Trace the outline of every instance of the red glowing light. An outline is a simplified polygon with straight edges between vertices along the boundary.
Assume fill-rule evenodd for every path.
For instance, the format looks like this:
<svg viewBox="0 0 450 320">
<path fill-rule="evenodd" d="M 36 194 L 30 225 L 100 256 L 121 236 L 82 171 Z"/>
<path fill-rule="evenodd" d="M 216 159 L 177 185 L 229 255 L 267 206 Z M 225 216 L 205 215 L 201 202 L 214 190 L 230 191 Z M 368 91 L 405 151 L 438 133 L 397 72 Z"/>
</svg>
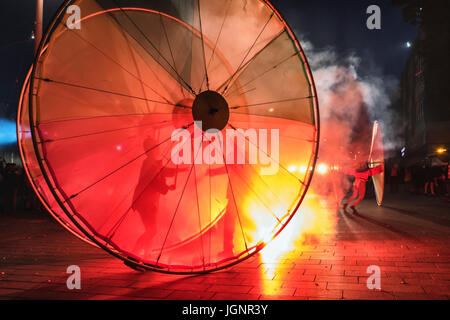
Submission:
<svg viewBox="0 0 450 320">
<path fill-rule="evenodd" d="M 70 32 L 60 27 L 56 18 L 54 32 L 46 35 L 50 50 L 39 58 L 39 68 L 34 69 L 31 79 L 32 93 L 28 113 L 20 111 L 18 123 L 31 122 L 32 141 L 25 140 L 21 134 L 24 162 L 33 174 L 30 178 L 54 214 L 86 238 L 118 257 L 146 268 L 167 272 L 205 272 L 236 263 L 258 251 L 278 234 L 292 218 L 302 202 L 311 178 L 317 152 L 318 130 L 317 99 L 310 70 L 297 40 L 285 22 L 267 1 L 251 0 L 244 11 L 236 1 L 203 1 L 199 15 L 203 22 L 203 30 L 196 20 L 190 24 L 160 11 L 136 8 L 118 8 L 95 11 L 95 5 L 90 7 L 81 30 Z M 267 177 L 259 175 L 262 165 L 179 165 L 169 163 L 172 144 L 167 143 L 173 131 L 188 125 L 192 118 L 188 105 L 178 101 L 194 100 L 196 93 L 207 90 L 207 85 L 223 94 L 230 106 L 243 106 L 242 110 L 231 112 L 229 123 L 239 128 L 280 129 L 281 164 L 295 163 L 295 170 L 289 170 L 282 166 L 277 174 Z M 237 19 L 224 23 L 210 12 L 229 4 Z M 163 32 L 171 40 L 159 47 L 162 52 L 154 52 L 147 47 L 154 37 L 161 41 Z M 120 23 L 128 14 L 130 19 L 149 24 L 144 30 L 134 30 L 133 25 Z M 264 32 L 245 27 L 249 16 Z M 277 90 L 280 80 L 289 84 L 289 90 Z M 136 31 L 147 32 L 145 41 L 136 36 Z M 253 80 L 254 71 L 269 70 Z M 73 50 L 83 52 L 81 56 L 66 55 Z M 257 90 L 247 90 L 248 79 Z M 260 103 L 269 104 L 271 108 L 256 108 Z M 285 66 L 273 68 L 282 58 Z M 299 172 L 299 166 L 312 169 Z M 120 22 L 110 20 L 116 15 Z M 170 45 L 180 45 L 173 51 Z M 237 28 L 241 37 L 235 38 Z M 37 149 L 36 140 L 42 141 Z"/>
</svg>

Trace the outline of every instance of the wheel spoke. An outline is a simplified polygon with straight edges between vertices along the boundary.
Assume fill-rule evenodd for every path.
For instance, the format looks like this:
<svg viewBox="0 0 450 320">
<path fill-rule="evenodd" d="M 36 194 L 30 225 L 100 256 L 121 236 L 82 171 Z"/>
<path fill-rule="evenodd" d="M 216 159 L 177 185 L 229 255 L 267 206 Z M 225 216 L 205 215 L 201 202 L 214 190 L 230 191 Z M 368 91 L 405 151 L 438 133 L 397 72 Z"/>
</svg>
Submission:
<svg viewBox="0 0 450 320">
<path fill-rule="evenodd" d="M 208 163 L 209 189 L 209 219 L 210 217 L 209 224 L 213 223 L 212 222 L 212 190 L 211 171 L 211 156 L 209 152 L 208 154 Z M 211 253 L 212 247 L 211 249 L 212 239 L 212 233 L 210 230 L 209 235 L 209 263 L 211 263 Z"/>
<path fill-rule="evenodd" d="M 275 101 L 264 102 L 252 104 L 245 105 L 239 106 L 233 106 L 228 109 L 233 110 L 244 108 L 248 108 L 251 107 L 267 105 L 272 104 L 276 104 L 280 103 L 296 101 L 310 99 L 314 97 L 312 96 L 305 96 L 307 97 L 294 98 L 281 100 Z"/>
<path fill-rule="evenodd" d="M 218 136 L 221 147 L 222 154 L 229 183 L 229 185 L 236 211 L 242 235 L 245 245 L 246 251 L 248 251 L 248 246 L 247 242 L 243 228 L 241 218 L 239 212 L 239 208 L 237 204 L 235 194 L 232 186 L 231 179 L 226 161 L 225 156 L 224 150 L 223 143 L 219 136 Z"/>
<path fill-rule="evenodd" d="M 113 118 L 128 117 L 132 117 L 147 116 L 156 113 L 132 113 L 134 114 L 129 114 L 109 115 L 95 116 L 91 117 L 79 118 L 73 118 L 65 119 L 55 120 L 40 122 L 39 125 L 43 125 L 72 121 L 80 121 L 96 119 Z"/>
<path fill-rule="evenodd" d="M 64 201 L 65 203 L 69 200 L 71 200 L 97 184 L 112 175 L 119 171 L 143 156 L 149 152 L 159 147 L 165 143 L 169 141 L 171 141 L 172 136 L 171 136 L 154 146 L 148 149 L 144 152 L 135 157 L 111 172 L 81 190 L 75 194 L 74 194 Z M 193 125 L 193 122 L 183 127 L 186 129 Z"/>
<path fill-rule="evenodd" d="M 243 88 L 257 80 L 268 73 L 274 69 L 278 68 L 281 65 L 292 58 L 293 57 L 298 55 L 298 53 L 295 53 L 282 60 L 278 63 L 273 66 L 272 66 L 254 78 L 248 81 L 244 84 L 240 85 L 241 88 Z M 237 87 L 236 89 L 229 91 L 228 91 L 223 95 L 225 96 L 229 96 L 233 94 L 233 93 L 237 91 Z M 240 77 L 236 78 L 239 79 L 239 78 Z M 253 89 L 254 90 L 257 88 Z"/>
<path fill-rule="evenodd" d="M 180 82 L 181 83 L 188 88 L 191 93 L 196 97 L 196 93 L 192 88 L 181 76 L 175 69 L 167 60 L 164 56 L 153 43 L 137 24 L 120 5 L 118 5 L 117 1 L 113 0 L 122 13 L 123 13 L 136 29 L 146 40 L 157 53 L 169 66 L 175 73 L 177 76 Z"/>
<path fill-rule="evenodd" d="M 124 214 L 122 214 L 120 219 L 117 221 L 106 235 L 106 238 L 110 240 L 112 239 L 119 228 L 121 224 L 125 219 L 125 218 L 131 210 L 136 203 L 136 202 L 140 200 L 141 198 L 145 193 L 145 192 L 158 177 L 161 173 L 168 165 L 170 163 L 171 159 L 170 157 L 167 157 L 171 150 L 170 147 L 164 155 L 164 159 L 165 158 L 169 159 L 166 162 L 158 172 L 152 179 L 143 189 L 137 196 L 130 205 L 129 207 Z M 189 140 L 185 140 L 183 144 L 184 145 Z"/>
<path fill-rule="evenodd" d="M 35 79 L 40 80 L 45 82 L 54 83 L 66 86 L 69 86 L 82 89 L 94 91 L 108 94 L 120 96 L 128 98 L 140 100 L 144 101 L 158 103 L 156 104 L 168 105 L 180 108 L 187 109 L 192 109 L 191 107 L 185 106 L 178 104 L 174 104 L 156 100 L 148 99 L 142 97 L 130 95 L 125 94 L 101 89 L 84 86 L 66 82 L 56 80 L 48 78 L 45 78 L 35 77 Z"/>
<path fill-rule="evenodd" d="M 195 187 L 195 191 L 197 203 L 197 210 L 199 227 L 200 239 L 201 243 L 202 257 L 203 267 L 205 270 L 205 254 L 203 240 L 203 236 L 201 235 L 202 229 L 201 219 L 200 212 L 200 204 L 198 192 L 197 173 L 196 174 L 195 163 L 194 165 L 194 169 Z M 202 142 L 203 140 L 203 131 L 202 133 Z"/>
<path fill-rule="evenodd" d="M 256 191 L 253 190 L 250 186 L 246 179 L 238 174 L 237 175 L 247 186 L 250 190 L 269 211 L 274 217 L 278 222 L 281 222 L 277 215 L 273 212 L 273 211 L 261 198 Z M 280 204 L 282 201 L 278 196 L 269 186 L 266 181 L 263 180 L 261 176 L 255 168 L 251 165 L 247 166 L 249 167 L 255 172 L 256 176 L 265 186 L 277 199 L 277 200 Z"/>
<path fill-rule="evenodd" d="M 269 18 L 264 25 L 262 29 L 247 52 L 236 70 L 226 83 L 222 91 L 222 95 L 223 94 L 227 91 L 228 87 L 235 76 L 240 70 L 245 61 L 252 50 L 256 44 L 262 34 L 265 30 L 270 21 L 274 15 L 273 11 Z"/>
<path fill-rule="evenodd" d="M 94 44 L 83 37 L 77 32 L 75 31 L 70 29 L 66 26 L 67 30 L 68 30 L 98 51 L 99 52 L 109 60 L 111 61 L 118 66 L 123 70 L 132 76 L 132 77 L 141 82 L 142 86 L 143 85 L 159 96 L 160 98 L 164 99 L 167 103 L 171 103 L 167 98 L 163 96 L 146 83 L 144 82 L 140 76 L 135 75 L 110 56 L 100 49 Z M 135 60 L 133 56 L 133 58 L 136 68 L 137 72 L 138 70 L 137 65 Z M 124 34 L 124 37 L 130 47 L 130 44 L 128 40 Z M 130 49 L 131 51 L 131 46 Z"/>
<path fill-rule="evenodd" d="M 66 137 L 55 139 L 47 139 L 39 143 L 46 143 L 62 141 L 89 136 L 105 134 L 125 130 L 144 127 L 151 126 L 155 125 L 155 123 L 161 124 L 171 122 L 168 120 L 164 121 L 159 121 L 154 123 L 150 123 L 142 125 L 131 126 L 127 127 L 108 130 L 101 131 L 90 133 L 79 135 Z"/>
<path fill-rule="evenodd" d="M 163 29 L 163 34 L 164 32 L 165 37 L 169 50 L 175 71 L 178 74 L 177 68 L 173 53 L 170 43 L 165 25 L 163 19 L 162 15 L 160 15 L 160 22 Z M 181 83 L 179 83 L 181 92 L 181 93 L 184 97 L 184 92 L 183 87 Z"/>
<path fill-rule="evenodd" d="M 221 90 L 227 83 L 232 81 L 233 77 L 238 74 L 240 75 L 261 53 L 265 51 L 265 49 L 269 47 L 284 31 L 284 28 L 279 34 L 272 39 L 262 48 L 250 59 L 246 62 L 232 75 L 223 82 L 216 90 L 217 91 Z M 238 75 L 233 82 L 233 83 L 229 83 L 228 88 L 230 88 L 239 77 Z M 224 97 L 227 93 L 226 89 L 224 90 Z"/>
<path fill-rule="evenodd" d="M 228 123 L 228 126 L 238 133 L 239 134 L 243 136 L 248 142 L 256 147 L 258 151 L 262 152 L 275 162 L 276 164 L 284 170 L 302 185 L 305 186 L 305 183 L 302 181 L 286 168 L 280 163 L 271 156 L 265 151 L 259 148 L 259 145 L 254 143 L 233 126 L 232 124 Z"/>
<path fill-rule="evenodd" d="M 177 214 L 180 205 L 185 192 L 191 175 L 193 171 L 198 154 L 201 152 L 203 141 L 200 144 L 199 149 L 196 154 L 194 158 L 194 160 L 185 183 L 180 197 L 177 203 L 174 214 L 173 215 L 167 232 L 164 239 L 163 244 L 160 250 L 156 263 L 158 263 L 161 257 L 170 232 Z"/>
<path fill-rule="evenodd" d="M 215 54 L 219 40 L 223 30 L 223 28 L 227 19 L 231 5 L 233 1 L 234 0 L 229 0 L 229 4 L 227 8 L 217 37 L 210 57 L 207 65 L 206 69 L 209 69 L 211 63 Z M 206 74 L 205 74 L 200 87 L 202 87 L 205 80 Z"/>
<path fill-rule="evenodd" d="M 201 13 L 200 0 L 197 0 L 198 11 L 199 21 L 200 30 L 202 47 L 203 60 L 204 68 L 205 75 L 204 76 L 206 79 L 207 90 L 209 90 L 209 80 L 206 62 L 205 49 L 204 38 L 202 22 Z M 202 88 L 200 85 L 199 92 L 201 92 Z"/>
</svg>

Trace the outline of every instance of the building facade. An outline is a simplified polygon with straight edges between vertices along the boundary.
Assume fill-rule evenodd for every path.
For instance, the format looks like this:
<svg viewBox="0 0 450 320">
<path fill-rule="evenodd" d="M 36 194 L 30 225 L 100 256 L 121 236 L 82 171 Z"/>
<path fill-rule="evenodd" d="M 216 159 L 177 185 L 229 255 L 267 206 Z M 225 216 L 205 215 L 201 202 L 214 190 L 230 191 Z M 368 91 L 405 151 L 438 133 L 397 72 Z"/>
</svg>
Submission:
<svg viewBox="0 0 450 320">
<path fill-rule="evenodd" d="M 439 158 L 444 161 L 448 161 L 448 151 L 450 147 L 450 119 L 449 115 L 450 101 L 442 101 L 442 94 L 438 98 L 432 95 L 436 92 L 426 85 L 433 83 L 426 81 L 427 73 L 433 73 L 436 64 L 427 63 L 425 57 L 420 48 L 423 43 L 426 36 L 422 30 L 411 48 L 411 54 L 406 64 L 401 81 L 401 114 L 404 132 L 403 131 L 404 145 L 403 154 L 407 165 L 419 164 L 423 163 L 426 159 Z"/>
</svg>

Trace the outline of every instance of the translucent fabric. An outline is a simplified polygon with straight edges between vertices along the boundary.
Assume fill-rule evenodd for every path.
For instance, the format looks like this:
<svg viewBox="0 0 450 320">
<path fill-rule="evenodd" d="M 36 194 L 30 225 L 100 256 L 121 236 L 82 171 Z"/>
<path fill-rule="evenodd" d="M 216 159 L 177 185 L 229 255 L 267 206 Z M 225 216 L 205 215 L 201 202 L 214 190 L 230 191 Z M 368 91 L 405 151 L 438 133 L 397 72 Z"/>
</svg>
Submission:
<svg viewBox="0 0 450 320">
<path fill-rule="evenodd" d="M 64 213 L 62 209 L 58 205 L 48 185 L 47 185 L 37 161 L 30 130 L 28 100 L 29 102 L 29 79 L 31 72 L 31 68 L 26 77 L 21 93 L 19 104 L 17 122 L 17 132 L 19 144 L 19 149 L 22 160 L 24 164 L 24 169 L 33 189 L 44 206 L 60 224 L 64 226 L 68 230 L 81 239 L 93 245 L 95 245 L 91 240 L 82 233 Z"/>
<path fill-rule="evenodd" d="M 384 193 L 384 166 L 385 168 L 384 159 L 384 151 L 382 134 L 380 124 L 375 120 L 373 127 L 372 139 L 371 144 L 369 160 L 369 168 L 374 168 L 378 166 L 382 167 L 381 173 L 376 174 L 372 176 L 372 182 L 373 180 L 377 204 L 380 206 L 382 205 Z"/>
<path fill-rule="evenodd" d="M 316 158 L 318 135 L 317 99 L 311 74 L 301 48 L 286 23 L 268 2 L 259 0 L 107 1 L 82 0 L 68 2 L 61 10 L 41 45 L 42 54 L 36 62 L 30 80 L 31 95 L 25 94 L 18 120 L 22 154 L 33 184 L 50 211 L 74 233 L 131 264 L 158 271 L 179 273 L 206 272 L 234 264 L 259 251 L 282 230 L 299 208 L 310 182 Z M 193 111 L 201 93 L 212 90 L 227 101 L 229 113 L 225 128 L 214 135 L 203 131 L 193 117 Z M 65 8 L 74 4 L 80 7 L 80 29 L 75 28 Z M 190 162 L 177 163 L 172 157 L 177 147 L 192 154 Z M 180 143 L 180 136 L 189 137 Z"/>
</svg>

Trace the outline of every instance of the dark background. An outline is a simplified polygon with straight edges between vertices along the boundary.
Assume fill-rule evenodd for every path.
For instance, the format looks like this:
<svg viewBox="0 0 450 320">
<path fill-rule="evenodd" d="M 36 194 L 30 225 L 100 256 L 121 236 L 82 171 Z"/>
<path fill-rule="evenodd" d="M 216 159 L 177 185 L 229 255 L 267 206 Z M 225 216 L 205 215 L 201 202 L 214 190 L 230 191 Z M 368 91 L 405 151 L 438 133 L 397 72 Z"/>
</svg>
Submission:
<svg viewBox="0 0 450 320">
<path fill-rule="evenodd" d="M 409 51 L 406 47 L 406 42 L 413 40 L 417 33 L 416 28 L 403 22 L 401 8 L 391 5 L 390 0 L 377 1 L 357 0 L 321 0 L 309 1 L 287 0 L 273 0 L 272 2 L 285 18 L 295 31 L 300 40 L 308 40 L 319 50 L 332 46 L 338 55 L 344 57 L 353 53 L 361 59 L 361 68 L 358 72 L 362 75 L 380 71 L 382 75 L 392 75 L 398 79 L 404 66 Z M 0 102 L 2 106 L 0 110 L 0 117 L 14 118 L 19 91 L 26 72 L 32 62 L 34 42 L 30 39 L 34 24 L 35 4 L 33 0 L 0 1 L 0 4 Z M 381 10 L 382 30 L 367 30 L 366 25 L 367 16 L 366 11 L 368 6 L 374 4 L 380 6 Z M 55 12 L 63 1 L 59 0 L 44 0 L 44 27 L 48 25 Z"/>
</svg>

